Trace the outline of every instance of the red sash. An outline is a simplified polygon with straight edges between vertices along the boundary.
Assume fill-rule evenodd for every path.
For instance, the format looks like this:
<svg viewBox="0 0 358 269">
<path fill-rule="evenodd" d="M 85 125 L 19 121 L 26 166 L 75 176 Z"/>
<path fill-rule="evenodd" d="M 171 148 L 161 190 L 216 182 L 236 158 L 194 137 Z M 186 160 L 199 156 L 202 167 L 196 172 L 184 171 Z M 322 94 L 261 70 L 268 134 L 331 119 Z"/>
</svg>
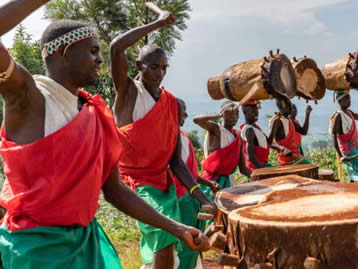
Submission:
<svg viewBox="0 0 358 269">
<path fill-rule="evenodd" d="M 194 147 L 191 142 L 187 135 L 186 135 L 184 131 L 180 130 L 181 134 L 185 136 L 185 137 L 189 142 L 189 156 L 187 160 L 186 159 L 186 164 L 189 170 L 192 174 L 195 180 L 198 176 L 198 164 L 196 156 Z M 184 195 L 186 192 L 187 194 L 187 190 L 185 187 L 179 180 L 177 177 L 174 177 L 174 182 L 176 186 L 177 196 L 178 199 Z"/>
<path fill-rule="evenodd" d="M 285 156 L 282 151 L 278 152 L 278 161 L 281 166 L 286 165 L 294 161 L 300 156 L 302 156 L 298 149 L 299 147 L 300 142 L 296 133 L 295 127 L 292 120 L 293 119 L 289 119 L 289 131 L 286 137 L 280 141 L 276 141 L 277 144 L 283 146 L 291 151 L 292 155 L 290 156 Z"/>
<path fill-rule="evenodd" d="M 119 151 L 114 145 L 118 144 L 118 137 L 112 113 L 99 95 L 91 97 L 89 93 L 80 91 L 80 95 L 86 98 L 87 102 L 77 116 L 67 125 L 50 135 L 27 145 L 19 145 L 7 139 L 4 128 L 1 129 L 1 139 L 0 152 L 3 158 L 6 180 L 0 198 L 0 205 L 7 210 L 4 221 L 8 229 L 12 231 L 41 226 L 68 226 L 77 225 L 86 226 L 94 218 L 98 205 L 98 201 L 101 188 L 107 178 L 117 164 L 119 157 Z"/>
<path fill-rule="evenodd" d="M 342 154 L 346 155 L 352 151 L 352 150 L 358 146 L 358 139 L 357 130 L 356 126 L 355 119 L 350 111 L 348 111 L 350 116 L 352 119 L 352 125 L 350 130 L 348 133 L 340 135 L 337 135 L 337 140 L 340 151 Z"/>
<path fill-rule="evenodd" d="M 202 167 L 205 171 L 200 176 L 206 179 L 211 180 L 217 177 L 222 175 L 229 176 L 233 171 L 238 164 L 240 160 L 240 154 L 241 140 L 237 130 L 233 129 L 236 139 L 229 145 L 210 154 L 202 163 Z"/>
<path fill-rule="evenodd" d="M 259 146 L 255 146 L 254 148 L 255 152 L 255 157 L 258 162 L 263 166 L 268 162 L 269 156 L 269 146 L 268 143 L 266 148 L 264 148 Z M 246 166 L 252 170 L 258 169 L 250 162 L 247 150 L 247 143 L 243 138 L 243 154 L 244 152 Z M 242 124 L 240 127 L 241 131 L 244 128 L 245 124 Z M 261 130 L 261 129 L 257 124 L 256 126 L 257 128 Z"/>
<path fill-rule="evenodd" d="M 169 162 L 176 148 L 178 132 L 178 112 L 177 101 L 175 97 L 163 88 L 160 98 L 153 108 L 142 118 L 132 123 L 118 129 L 120 141 L 120 159 L 119 163 L 120 173 L 122 180 L 135 191 L 137 186 L 150 185 L 155 187 L 163 191 L 167 191 L 169 187 L 174 183 L 168 169 Z"/>
</svg>

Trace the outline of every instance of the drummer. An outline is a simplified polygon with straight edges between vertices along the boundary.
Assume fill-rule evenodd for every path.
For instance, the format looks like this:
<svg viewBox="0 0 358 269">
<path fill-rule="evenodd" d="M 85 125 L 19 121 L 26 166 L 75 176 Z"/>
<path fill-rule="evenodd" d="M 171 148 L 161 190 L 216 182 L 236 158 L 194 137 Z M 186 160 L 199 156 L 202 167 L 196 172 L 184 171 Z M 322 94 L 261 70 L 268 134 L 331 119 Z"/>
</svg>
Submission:
<svg viewBox="0 0 358 269">
<path fill-rule="evenodd" d="M 243 151 L 243 144 L 238 131 L 233 127 L 238 123 L 239 113 L 238 106 L 231 101 L 227 101 L 222 104 L 220 113 L 199 115 L 194 118 L 194 122 L 207 131 L 205 136 L 204 145 L 204 158 L 202 164 L 204 171 L 200 176 L 209 180 L 213 180 L 220 185 L 221 189 L 229 187 L 236 183 L 228 177 L 233 173 L 236 167 L 238 166 L 241 173 L 249 177 L 252 171 L 246 167 Z M 206 194 L 210 194 L 210 189 L 204 186 Z M 221 123 L 214 122 L 221 119 Z"/>
<path fill-rule="evenodd" d="M 247 167 L 253 170 L 259 168 L 267 167 L 271 167 L 272 165 L 268 163 L 269 157 L 269 150 L 270 146 L 266 134 L 262 130 L 257 123 L 259 112 L 259 102 L 254 100 L 250 100 L 242 105 L 242 109 L 245 119 L 245 123 L 241 125 L 241 137 L 243 141 L 243 151 L 245 158 Z"/>
<path fill-rule="evenodd" d="M 349 108 L 351 104 L 351 98 L 349 92 L 340 90 L 335 93 L 335 96 L 339 106 L 339 109 L 335 112 L 334 112 L 330 118 L 329 131 L 331 135 L 333 144 L 337 152 L 340 157 L 340 161 L 345 163 L 348 171 L 350 182 L 358 182 L 358 158 L 356 158 L 358 155 L 358 138 L 356 125 L 355 120 L 358 120 L 358 114 L 352 112 Z"/>
<path fill-rule="evenodd" d="M 276 98 L 276 104 L 279 110 L 275 115 L 270 121 L 270 134 L 268 140 L 271 145 L 274 141 L 280 148 L 278 154 L 278 161 L 281 166 L 285 165 L 302 164 L 308 164 L 312 163 L 308 160 L 300 153 L 299 148 L 300 141 L 297 136 L 296 132 L 303 135 L 307 134 L 309 128 L 309 124 L 310 114 L 312 110 L 311 106 L 307 106 L 306 111 L 306 118 L 303 127 L 302 127 L 291 119 L 290 116 L 292 113 L 292 106 L 290 100 L 284 97 Z"/>
</svg>

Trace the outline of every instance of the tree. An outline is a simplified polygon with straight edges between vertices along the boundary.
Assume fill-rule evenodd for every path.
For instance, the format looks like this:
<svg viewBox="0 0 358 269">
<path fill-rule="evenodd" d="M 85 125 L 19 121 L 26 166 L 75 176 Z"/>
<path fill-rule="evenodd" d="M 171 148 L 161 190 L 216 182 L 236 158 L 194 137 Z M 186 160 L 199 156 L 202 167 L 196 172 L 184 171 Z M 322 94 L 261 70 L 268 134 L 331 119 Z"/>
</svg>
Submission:
<svg viewBox="0 0 358 269">
<path fill-rule="evenodd" d="M 41 54 L 40 45 L 40 41 L 32 41 L 32 36 L 26 32 L 24 27 L 20 24 L 16 29 L 16 33 L 14 39 L 13 46 L 10 50 L 11 54 L 17 62 L 24 66 L 31 74 L 44 74 L 45 72 L 44 65 Z"/>
<path fill-rule="evenodd" d="M 192 130 L 194 131 L 187 132 L 187 135 L 193 145 L 195 149 L 201 149 L 201 145 L 199 136 L 197 131 L 196 130 Z"/>
</svg>

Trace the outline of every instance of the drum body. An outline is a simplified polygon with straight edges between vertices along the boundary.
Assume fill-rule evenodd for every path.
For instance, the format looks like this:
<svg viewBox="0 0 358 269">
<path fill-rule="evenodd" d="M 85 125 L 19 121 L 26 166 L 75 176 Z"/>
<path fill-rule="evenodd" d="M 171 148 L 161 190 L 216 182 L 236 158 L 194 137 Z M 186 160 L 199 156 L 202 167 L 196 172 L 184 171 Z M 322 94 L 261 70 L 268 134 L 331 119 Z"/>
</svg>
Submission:
<svg viewBox="0 0 358 269">
<path fill-rule="evenodd" d="M 248 183 L 224 190 L 217 194 L 217 201 L 221 208 L 231 212 L 228 216 L 227 241 L 228 251 L 243 261 L 248 269 L 258 265 L 266 263 L 272 264 L 272 268 L 324 268 L 328 269 L 347 268 L 358 268 L 358 258 L 356 254 L 358 250 L 358 185 L 314 180 L 293 175 L 289 175 Z M 307 267 L 307 262 L 312 260 L 316 263 L 315 267 Z"/>
<path fill-rule="evenodd" d="M 270 167 L 257 169 L 252 172 L 251 176 L 251 180 L 254 181 L 265 179 L 273 177 L 288 175 L 292 174 L 313 179 L 318 179 L 318 167 L 317 165 L 309 164 L 304 164 L 300 165 L 290 165 L 286 166 Z"/>
</svg>

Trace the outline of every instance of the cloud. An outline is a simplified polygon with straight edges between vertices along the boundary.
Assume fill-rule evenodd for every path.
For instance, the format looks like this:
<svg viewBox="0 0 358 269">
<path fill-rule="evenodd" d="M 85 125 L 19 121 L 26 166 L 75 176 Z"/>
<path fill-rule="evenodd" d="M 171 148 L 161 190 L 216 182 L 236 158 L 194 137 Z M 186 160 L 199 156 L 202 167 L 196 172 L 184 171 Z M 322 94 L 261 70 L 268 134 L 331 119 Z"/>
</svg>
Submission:
<svg viewBox="0 0 358 269">
<path fill-rule="evenodd" d="M 243 17 L 256 17 L 266 19 L 274 23 L 292 25 L 305 25 L 305 34 L 316 34 L 320 32 L 326 31 L 325 25 L 317 18 L 315 11 L 334 5 L 348 2 L 348 0 L 276 0 L 272 1 L 262 0 L 238 0 L 226 0 L 222 1 L 206 0 L 196 0 L 191 2 L 193 9 L 192 20 L 209 21 L 215 19 L 222 22 Z"/>
</svg>

